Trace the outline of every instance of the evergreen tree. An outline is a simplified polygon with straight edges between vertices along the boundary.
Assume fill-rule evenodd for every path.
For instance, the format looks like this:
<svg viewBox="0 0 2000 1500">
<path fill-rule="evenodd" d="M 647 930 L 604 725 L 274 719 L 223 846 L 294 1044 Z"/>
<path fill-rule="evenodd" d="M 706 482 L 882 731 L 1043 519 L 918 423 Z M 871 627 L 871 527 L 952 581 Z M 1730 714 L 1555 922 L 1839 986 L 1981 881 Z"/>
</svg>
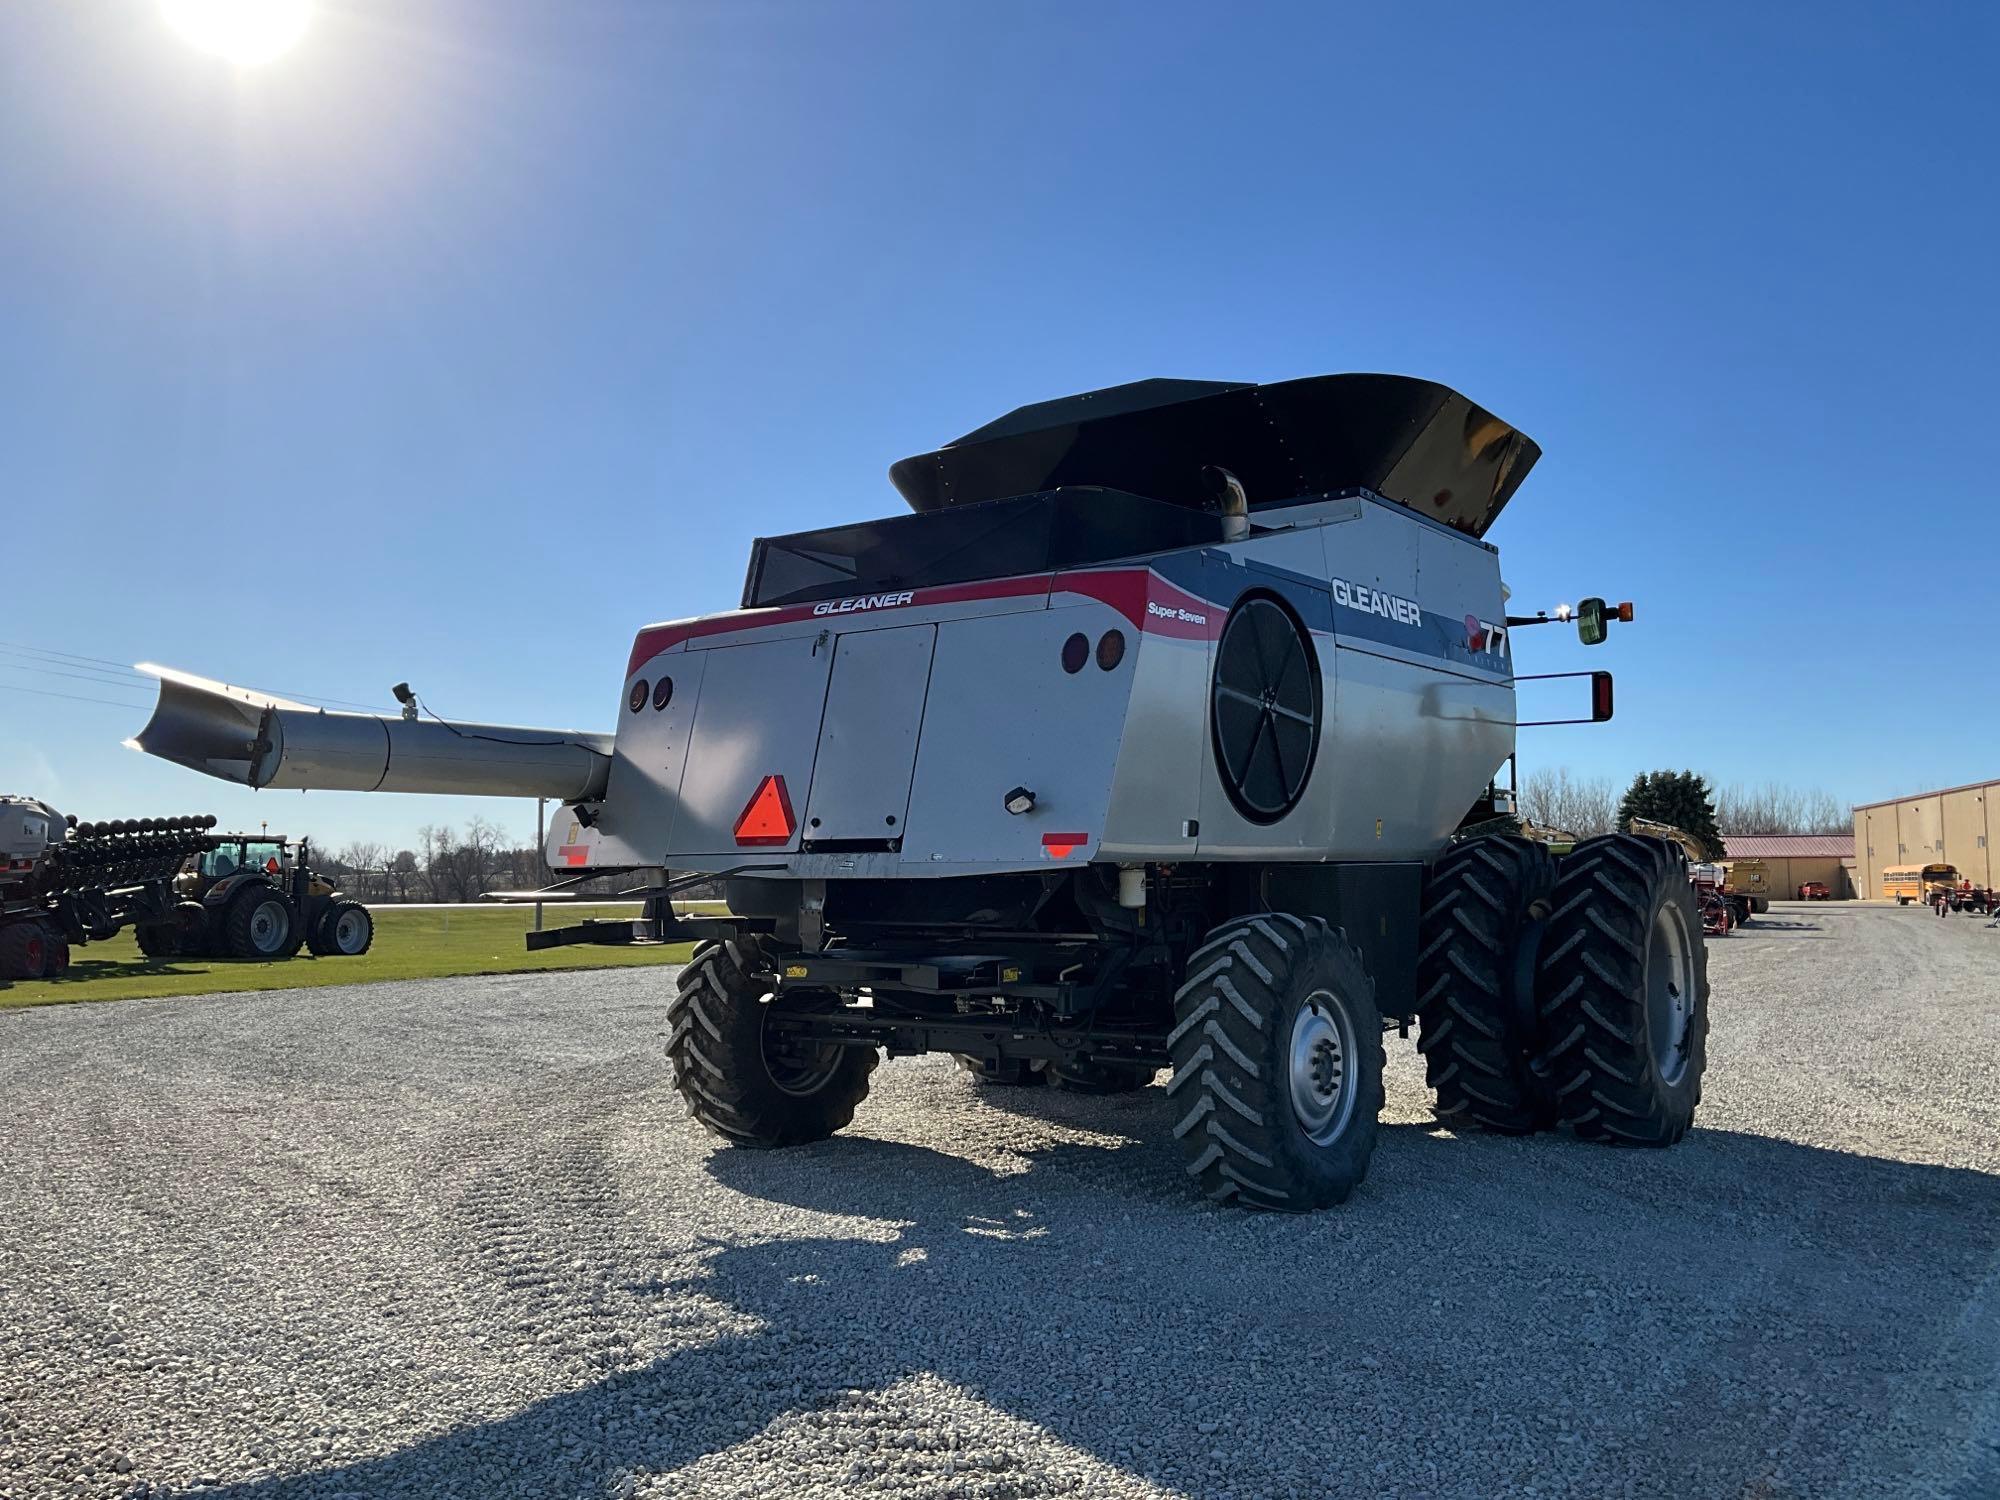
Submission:
<svg viewBox="0 0 2000 1500">
<path fill-rule="evenodd" d="M 1677 772 L 1661 770 L 1637 775 L 1621 799 L 1617 816 L 1620 829 L 1628 829 L 1634 816 L 1667 824 L 1687 832 L 1703 845 L 1709 859 L 1720 859 L 1724 853 L 1711 793 L 1705 779 L 1690 771 Z"/>
</svg>

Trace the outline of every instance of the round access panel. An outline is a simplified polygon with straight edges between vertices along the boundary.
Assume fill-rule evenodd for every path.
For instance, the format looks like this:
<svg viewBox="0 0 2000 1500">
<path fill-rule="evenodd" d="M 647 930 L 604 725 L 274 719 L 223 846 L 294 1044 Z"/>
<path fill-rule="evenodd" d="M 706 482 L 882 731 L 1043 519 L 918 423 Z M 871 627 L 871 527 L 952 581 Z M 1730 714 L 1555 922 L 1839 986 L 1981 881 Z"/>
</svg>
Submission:
<svg viewBox="0 0 2000 1500">
<path fill-rule="evenodd" d="M 1280 820 L 1298 803 L 1308 783 L 1320 734 L 1322 699 L 1320 674 L 1310 639 L 1290 609 L 1272 595 L 1252 593 L 1239 600 L 1225 624 L 1217 647 L 1211 697 L 1212 732 L 1218 771 L 1225 790 L 1238 811 L 1255 823 L 1268 824 Z"/>
</svg>

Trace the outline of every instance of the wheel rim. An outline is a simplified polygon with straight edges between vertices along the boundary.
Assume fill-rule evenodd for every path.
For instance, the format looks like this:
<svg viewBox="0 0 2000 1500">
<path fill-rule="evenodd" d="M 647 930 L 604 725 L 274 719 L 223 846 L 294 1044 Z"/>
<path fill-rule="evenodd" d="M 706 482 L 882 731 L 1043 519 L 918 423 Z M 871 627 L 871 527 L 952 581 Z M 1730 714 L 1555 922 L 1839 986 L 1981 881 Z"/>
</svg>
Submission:
<svg viewBox="0 0 2000 1500">
<path fill-rule="evenodd" d="M 1292 809 L 1303 794 L 1316 753 L 1321 708 L 1319 674 L 1308 642 L 1290 613 L 1274 599 L 1253 594 L 1233 609 L 1219 642 L 1211 696 L 1216 759 L 1225 790 L 1241 813 L 1259 823 L 1275 822 Z"/>
<path fill-rule="evenodd" d="M 365 939 L 367 919 L 364 913 L 349 911 L 341 914 L 336 921 L 334 929 L 335 947 L 344 955 L 352 955 L 360 952 Z"/>
<path fill-rule="evenodd" d="M 833 1043 L 803 1044 L 780 1033 L 774 1033 L 767 1023 L 763 1028 L 760 1048 L 767 1072 L 775 1085 L 784 1093 L 804 1097 L 817 1093 L 831 1079 L 841 1063 L 845 1049 Z M 775 1012 L 775 1001 L 767 998 L 764 1008 L 765 1023 Z"/>
<path fill-rule="evenodd" d="M 1652 1053 L 1662 1082 L 1671 1086 L 1679 1082 L 1688 1067 L 1688 1042 L 1695 1001 L 1693 992 L 1692 945 L 1685 916 L 1678 906 L 1668 902 L 1657 911 L 1651 929 L 1646 960 L 1646 992 L 1648 1027 Z"/>
<path fill-rule="evenodd" d="M 274 953 L 282 945 L 286 935 L 287 924 L 283 907 L 273 899 L 259 902 L 251 914 L 249 933 L 252 947 L 260 954 Z"/>
<path fill-rule="evenodd" d="M 1356 1083 L 1354 1066 L 1358 1051 L 1354 1031 L 1346 1013 L 1329 991 L 1319 990 L 1310 995 L 1296 1015 L 1292 1029 L 1289 1070 L 1290 1093 L 1294 1114 L 1303 1133 L 1316 1144 L 1327 1145 L 1340 1136 L 1354 1114 Z"/>
</svg>

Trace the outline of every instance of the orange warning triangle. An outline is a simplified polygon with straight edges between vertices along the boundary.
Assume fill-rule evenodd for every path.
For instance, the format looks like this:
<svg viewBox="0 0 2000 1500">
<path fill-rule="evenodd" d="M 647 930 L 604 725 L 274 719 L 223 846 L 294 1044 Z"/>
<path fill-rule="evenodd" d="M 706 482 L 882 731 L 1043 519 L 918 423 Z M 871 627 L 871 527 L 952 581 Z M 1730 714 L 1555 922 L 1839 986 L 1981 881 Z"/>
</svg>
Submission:
<svg viewBox="0 0 2000 1500">
<path fill-rule="evenodd" d="M 783 777 L 773 774 L 764 777 L 737 820 L 734 831 L 735 841 L 742 845 L 764 846 L 783 845 L 791 839 L 797 825 Z"/>
</svg>

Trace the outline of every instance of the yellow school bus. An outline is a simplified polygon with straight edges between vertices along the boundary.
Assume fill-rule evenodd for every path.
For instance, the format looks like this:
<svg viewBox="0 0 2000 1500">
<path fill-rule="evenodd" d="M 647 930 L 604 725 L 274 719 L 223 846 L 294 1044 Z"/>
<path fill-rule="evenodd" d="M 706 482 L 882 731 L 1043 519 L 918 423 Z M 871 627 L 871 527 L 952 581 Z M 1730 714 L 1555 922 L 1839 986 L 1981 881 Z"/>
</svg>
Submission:
<svg viewBox="0 0 2000 1500">
<path fill-rule="evenodd" d="M 1935 892 L 1940 891 L 1950 894 L 1958 883 L 1958 873 L 1952 865 L 1944 863 L 1931 863 L 1886 867 L 1882 873 L 1882 899 L 1894 899 L 1900 904 L 1908 904 L 1913 901 L 1929 902 Z"/>
</svg>

